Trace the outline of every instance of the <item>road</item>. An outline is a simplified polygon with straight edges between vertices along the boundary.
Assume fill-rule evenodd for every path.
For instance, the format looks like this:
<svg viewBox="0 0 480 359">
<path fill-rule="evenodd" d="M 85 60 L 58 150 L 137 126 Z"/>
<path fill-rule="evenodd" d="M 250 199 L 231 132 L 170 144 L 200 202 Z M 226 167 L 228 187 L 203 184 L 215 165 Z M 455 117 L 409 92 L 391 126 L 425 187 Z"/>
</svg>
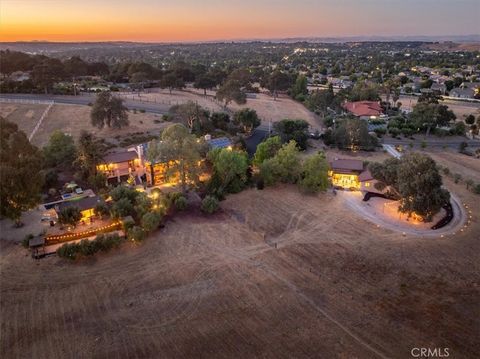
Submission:
<svg viewBox="0 0 480 359">
<path fill-rule="evenodd" d="M 1 94 L 0 99 L 43 101 L 55 101 L 55 103 L 63 104 L 86 105 L 90 104 L 94 102 L 94 94 L 90 95 L 69 96 L 67 95 L 51 95 L 29 94 Z M 145 110 L 145 112 L 160 114 L 166 114 L 170 106 L 163 104 L 137 101 L 129 99 L 125 101 L 126 108 L 130 109 Z"/>
</svg>

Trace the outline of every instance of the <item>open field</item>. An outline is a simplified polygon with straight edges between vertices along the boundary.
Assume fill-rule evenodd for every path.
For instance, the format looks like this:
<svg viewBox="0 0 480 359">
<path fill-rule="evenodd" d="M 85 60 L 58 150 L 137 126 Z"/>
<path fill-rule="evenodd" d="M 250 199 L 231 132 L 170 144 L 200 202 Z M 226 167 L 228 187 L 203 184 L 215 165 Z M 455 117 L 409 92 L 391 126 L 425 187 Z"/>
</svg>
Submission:
<svg viewBox="0 0 480 359">
<path fill-rule="evenodd" d="M 463 187 L 446 182 L 459 197 L 470 205 L 474 213 L 473 224 L 465 232 L 443 238 L 418 239 L 380 228 L 345 209 L 340 198 L 331 195 L 305 196 L 290 186 L 261 191 L 251 190 L 232 196 L 222 203 L 223 212 L 212 217 L 193 214 L 178 216 L 157 234 L 138 246 L 126 244 L 119 250 L 76 263 L 70 263 L 53 257 L 33 262 L 25 251 L 8 240 L 1 240 L 1 358 L 8 358 L 128 358 L 190 358 L 259 357 L 272 358 L 306 357 L 344 358 L 408 358 L 412 347 L 448 347 L 454 358 L 475 358 L 480 348 L 478 302 L 480 277 L 479 204 Z"/>
<path fill-rule="evenodd" d="M 457 173 L 461 175 L 463 179 L 473 179 L 476 183 L 480 183 L 480 159 L 478 158 L 468 156 L 461 154 L 456 151 L 452 149 L 438 150 L 431 150 L 423 151 L 430 156 L 440 165 L 448 168 L 452 174 Z"/>
<path fill-rule="evenodd" d="M 303 119 L 310 123 L 313 128 L 321 128 L 322 126 L 320 121 L 316 115 L 307 109 L 300 103 L 293 100 L 289 97 L 285 95 L 280 95 L 276 101 L 270 96 L 260 93 L 254 98 L 248 98 L 246 105 L 239 105 L 233 102 L 228 105 L 231 110 L 236 111 L 243 108 L 251 108 L 255 110 L 264 123 L 268 124 L 268 121 L 276 122 L 286 118 L 297 119 Z M 154 89 L 150 93 L 142 94 L 140 98 L 149 100 L 158 102 L 156 103 L 173 105 L 179 103 L 184 103 L 188 101 L 192 101 L 198 103 L 199 105 L 212 111 L 219 111 L 223 110 L 222 104 L 212 100 L 215 92 L 211 91 L 207 91 L 207 98 L 203 94 L 203 90 L 197 90 L 189 88 L 188 91 L 174 91 L 171 95 L 168 90 Z M 128 94 L 127 98 L 132 99 L 139 98 Z"/>
<path fill-rule="evenodd" d="M 32 105 L 28 104 L 0 103 L 0 116 L 5 118 L 12 122 L 16 123 L 19 127 L 22 130 L 26 133 L 28 137 L 33 130 L 36 124 L 39 120 L 46 109 L 48 105 L 44 104 L 36 104 Z"/>
<path fill-rule="evenodd" d="M 447 105 L 449 109 L 453 111 L 456 116 L 458 120 L 464 120 L 465 117 L 471 114 L 476 117 L 480 115 L 480 103 L 476 103 L 456 101 L 446 99 L 440 102 L 442 103 L 440 104 Z M 402 104 L 402 109 L 406 109 L 411 110 L 416 103 L 418 98 L 414 96 L 409 96 L 401 95 L 399 100 Z"/>
<path fill-rule="evenodd" d="M 77 105 L 55 104 L 52 107 L 34 136 L 31 141 L 36 145 L 42 146 L 46 144 L 52 132 L 58 129 L 77 138 L 82 130 L 93 132 L 98 136 L 102 138 L 113 138 L 117 136 L 126 136 L 129 134 L 137 132 L 150 132 L 158 135 L 160 131 L 166 124 L 161 120 L 161 115 L 149 113 L 138 113 L 129 112 L 129 116 L 130 126 L 122 129 L 106 129 L 99 130 L 90 124 L 90 112 L 91 108 L 89 106 Z M 4 117 L 18 124 L 20 128 L 29 136 L 47 105 L 33 104 L 5 104 L 2 108 L 5 114 Z M 160 123 L 154 123 L 156 119 Z"/>
</svg>

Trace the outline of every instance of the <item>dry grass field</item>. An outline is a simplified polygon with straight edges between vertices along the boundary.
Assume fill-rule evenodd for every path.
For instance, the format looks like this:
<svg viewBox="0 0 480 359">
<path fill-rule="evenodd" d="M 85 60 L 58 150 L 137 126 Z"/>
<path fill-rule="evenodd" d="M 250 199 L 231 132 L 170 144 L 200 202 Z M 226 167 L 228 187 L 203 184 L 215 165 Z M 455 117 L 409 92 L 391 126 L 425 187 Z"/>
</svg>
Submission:
<svg viewBox="0 0 480 359">
<path fill-rule="evenodd" d="M 0 116 L 5 118 L 12 122 L 16 123 L 19 127 L 22 130 L 29 136 L 32 131 L 46 109 L 48 105 L 40 104 L 31 105 L 29 104 L 0 103 Z"/>
<path fill-rule="evenodd" d="M 272 97 L 265 94 L 256 94 L 256 98 L 248 98 L 246 105 L 239 105 L 233 102 L 228 106 L 232 111 L 237 111 L 243 108 L 250 108 L 254 109 L 265 124 L 269 121 L 276 122 L 286 118 L 297 119 L 303 119 L 310 123 L 313 128 L 322 128 L 321 122 L 316 115 L 300 103 L 293 100 L 289 97 L 285 95 L 281 95 L 276 101 Z M 141 98 L 150 101 L 156 101 L 159 103 L 173 105 L 179 103 L 184 103 L 188 101 L 192 101 L 198 103 L 199 105 L 212 111 L 219 111 L 223 109 L 222 105 L 211 100 L 215 93 L 212 91 L 207 91 L 207 97 L 203 96 L 203 91 L 189 88 L 188 91 L 174 91 L 171 95 L 168 90 L 155 89 L 150 93 L 141 95 Z M 138 98 L 129 94 L 128 99 Z"/>
<path fill-rule="evenodd" d="M 328 194 L 304 196 L 294 187 L 281 187 L 262 191 L 250 190 L 231 196 L 222 203 L 222 212 L 212 217 L 191 213 L 178 216 L 163 229 L 140 245 L 125 244 L 121 249 L 90 259 L 72 263 L 53 257 L 35 261 L 28 257 L 24 249 L 8 240 L 0 240 L 1 290 L 1 358 L 253 358 L 313 358 L 408 358 L 412 347 L 448 347 L 453 358 L 475 358 L 480 348 L 478 305 L 480 277 L 480 220 L 478 216 L 480 205 L 464 188 L 447 181 L 447 185 L 474 210 L 473 224 L 465 232 L 444 238 L 424 239 L 405 236 L 377 227 L 345 209 L 338 197 Z"/>
<path fill-rule="evenodd" d="M 152 113 L 129 112 L 129 116 L 130 126 L 122 129 L 106 129 L 99 130 L 90 124 L 90 112 L 91 108 L 89 106 L 77 105 L 55 104 L 50 110 L 32 140 L 35 145 L 42 146 L 46 144 L 52 132 L 58 129 L 77 138 L 82 130 L 86 130 L 94 133 L 101 138 L 113 138 L 117 136 L 126 136 L 132 133 L 139 132 L 150 132 L 158 134 L 165 124 L 161 119 L 161 115 L 152 114 Z M 11 121 L 16 122 L 28 137 L 48 105 L 32 104 L 2 104 L 0 115 Z"/>
</svg>

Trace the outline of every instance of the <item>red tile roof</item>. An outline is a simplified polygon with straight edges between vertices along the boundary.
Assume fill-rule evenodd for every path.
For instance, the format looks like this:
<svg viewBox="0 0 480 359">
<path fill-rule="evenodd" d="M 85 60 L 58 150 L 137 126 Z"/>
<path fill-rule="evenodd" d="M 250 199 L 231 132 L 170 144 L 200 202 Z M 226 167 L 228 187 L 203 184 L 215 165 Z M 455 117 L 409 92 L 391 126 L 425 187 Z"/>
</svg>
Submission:
<svg viewBox="0 0 480 359">
<path fill-rule="evenodd" d="M 354 102 L 346 102 L 343 107 L 349 112 L 350 112 L 356 116 L 360 117 L 361 116 L 378 116 L 382 114 L 383 110 L 379 102 L 371 101 L 358 101 Z"/>
</svg>

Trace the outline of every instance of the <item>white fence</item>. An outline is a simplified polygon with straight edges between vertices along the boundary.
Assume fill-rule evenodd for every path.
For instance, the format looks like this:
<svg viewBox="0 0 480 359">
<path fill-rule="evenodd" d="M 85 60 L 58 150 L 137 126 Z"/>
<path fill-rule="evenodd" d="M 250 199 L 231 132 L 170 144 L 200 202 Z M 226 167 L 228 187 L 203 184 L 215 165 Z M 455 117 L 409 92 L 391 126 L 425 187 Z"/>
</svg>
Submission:
<svg viewBox="0 0 480 359">
<path fill-rule="evenodd" d="M 54 101 L 51 101 L 45 110 L 37 123 L 29 136 L 29 141 L 31 141 L 33 137 L 38 130 L 42 123 L 44 119 L 47 115 L 54 103 Z"/>
<path fill-rule="evenodd" d="M 11 98 L 4 98 L 0 97 L 0 102 L 5 103 L 11 103 L 30 104 L 40 104 L 49 105 L 54 103 L 54 101 L 49 100 L 35 100 L 31 99 Z"/>
</svg>

